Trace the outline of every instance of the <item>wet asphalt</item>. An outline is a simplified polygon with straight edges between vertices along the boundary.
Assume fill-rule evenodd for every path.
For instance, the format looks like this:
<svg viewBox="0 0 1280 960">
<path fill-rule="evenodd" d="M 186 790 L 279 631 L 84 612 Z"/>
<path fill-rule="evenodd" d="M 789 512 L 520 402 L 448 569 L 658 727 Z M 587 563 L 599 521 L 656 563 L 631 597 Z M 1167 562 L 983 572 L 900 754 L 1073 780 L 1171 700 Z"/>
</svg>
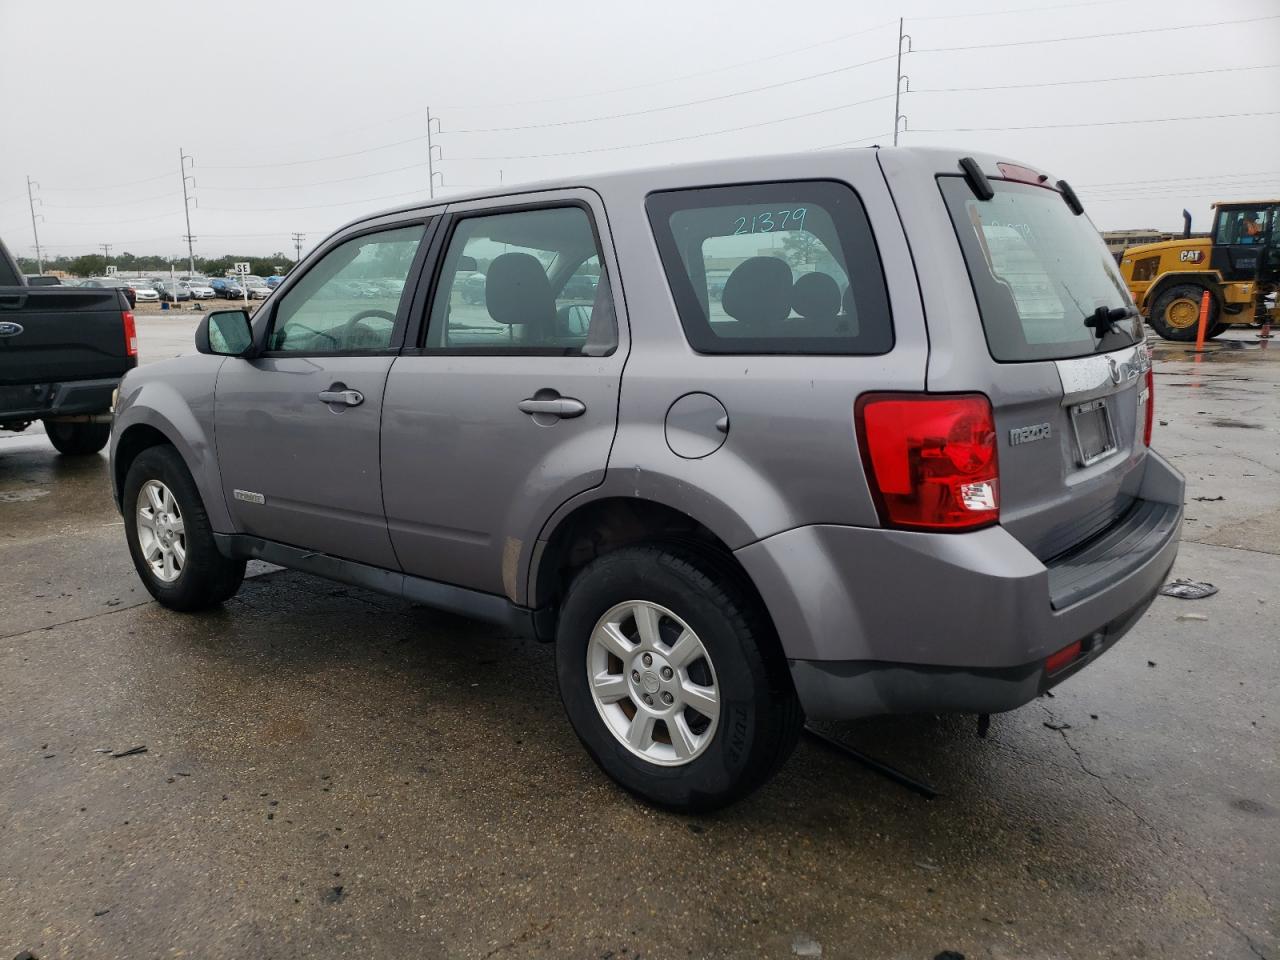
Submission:
<svg viewBox="0 0 1280 960">
<path fill-rule="evenodd" d="M 560 712 L 550 649 L 490 628 L 297 573 L 258 567 L 236 598 L 219 611 L 187 617 L 158 608 L 136 580 L 109 492 L 105 458 L 61 459 L 38 431 L 0 435 L 0 959 L 28 950 L 37 958 L 563 957 L 608 960 L 721 957 L 933 958 L 949 950 L 971 958 L 1280 958 L 1280 339 L 1266 349 L 1244 332 L 1230 334 L 1197 365 L 1190 350 L 1157 345 L 1157 447 L 1188 475 L 1188 517 L 1175 574 L 1213 582 L 1221 592 L 1199 601 L 1160 598 L 1133 632 L 1099 662 L 1024 709 L 995 717 L 984 741 L 971 717 L 890 718 L 826 727 L 827 732 L 932 784 L 941 795 L 929 801 L 807 738 L 778 777 L 751 798 L 715 816 L 686 818 L 649 810 L 614 787 L 592 766 Z M 191 320 L 143 317 L 140 332 L 145 361 L 188 350 Z"/>
</svg>

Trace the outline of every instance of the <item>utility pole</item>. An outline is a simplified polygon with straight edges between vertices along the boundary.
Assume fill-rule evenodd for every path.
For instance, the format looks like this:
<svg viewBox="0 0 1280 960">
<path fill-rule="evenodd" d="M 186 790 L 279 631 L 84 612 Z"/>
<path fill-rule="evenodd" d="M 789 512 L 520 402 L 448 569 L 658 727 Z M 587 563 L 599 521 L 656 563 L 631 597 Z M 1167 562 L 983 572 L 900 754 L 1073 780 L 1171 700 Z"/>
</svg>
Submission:
<svg viewBox="0 0 1280 960">
<path fill-rule="evenodd" d="M 294 232 L 292 235 L 292 239 L 295 246 L 296 253 L 295 264 L 301 260 L 301 256 L 302 244 L 305 239 L 305 234 L 300 232 Z"/>
<path fill-rule="evenodd" d="M 42 275 L 43 271 L 42 257 L 37 225 L 37 217 L 42 218 L 42 215 L 37 215 L 35 211 L 35 205 L 36 199 L 33 193 L 33 186 L 38 187 L 38 182 L 34 182 L 28 174 L 27 181 L 28 193 L 34 239 L 37 257 L 37 273 Z"/>
<path fill-rule="evenodd" d="M 438 159 L 442 159 L 442 153 L 438 157 L 435 151 L 440 148 L 433 143 L 433 133 L 437 134 L 441 132 L 439 119 L 431 116 L 429 105 L 426 109 L 427 121 L 428 160 L 429 176 L 429 197 L 434 200 L 436 183 L 436 173 L 434 169 L 434 162 Z M 435 126 L 433 131 L 433 123 Z"/>
<path fill-rule="evenodd" d="M 903 41 L 906 40 L 906 52 L 911 52 L 911 37 L 903 32 L 904 26 L 904 19 L 900 17 L 899 25 L 895 95 L 895 127 L 893 133 L 893 145 L 898 146 L 899 133 L 903 121 L 907 119 L 900 111 L 900 100 L 903 79 L 907 81 L 907 92 L 909 92 L 909 77 L 904 76 L 901 69 L 903 50 Z"/>
<path fill-rule="evenodd" d="M 180 146 L 180 176 L 181 174 L 184 200 L 184 213 L 186 220 L 186 233 L 183 238 L 187 241 L 189 257 L 189 275 L 195 275 L 193 245 L 195 238 L 191 233 L 190 218 L 190 199 L 188 195 L 188 181 L 192 182 L 190 186 L 195 187 L 194 178 L 187 174 L 187 164 L 189 160 L 194 168 L 194 159 L 186 155 Z"/>
<path fill-rule="evenodd" d="M 106 261 L 109 266 L 110 252 L 113 245 L 109 243 L 103 243 L 98 245 L 102 250 Z"/>
</svg>

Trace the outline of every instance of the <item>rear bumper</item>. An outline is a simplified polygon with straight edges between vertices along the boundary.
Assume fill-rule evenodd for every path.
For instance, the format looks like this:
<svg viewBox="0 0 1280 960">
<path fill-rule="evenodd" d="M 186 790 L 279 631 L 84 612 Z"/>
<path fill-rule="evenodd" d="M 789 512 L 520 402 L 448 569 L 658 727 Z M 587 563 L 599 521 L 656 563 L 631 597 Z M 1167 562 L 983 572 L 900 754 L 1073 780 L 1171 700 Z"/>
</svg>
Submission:
<svg viewBox="0 0 1280 960">
<path fill-rule="evenodd" d="M 960 536 L 833 526 L 809 526 L 779 534 L 736 551 L 758 588 L 777 626 L 804 709 L 814 719 L 844 719 L 887 713 L 959 711 L 985 713 L 1014 709 L 1093 661 L 1129 630 L 1151 603 L 1175 559 L 1182 516 L 1183 480 L 1167 462 L 1151 453 L 1136 505 L 1121 521 L 1095 539 L 1046 565 L 999 526 Z M 1080 640 L 1081 656 L 1051 676 L 1044 673 L 1044 658 Z"/>
<path fill-rule="evenodd" d="M 122 376 L 109 378 L 52 383 L 0 386 L 0 424 L 32 421 L 53 416 L 69 416 L 110 412 L 113 391 L 118 387 Z"/>
</svg>

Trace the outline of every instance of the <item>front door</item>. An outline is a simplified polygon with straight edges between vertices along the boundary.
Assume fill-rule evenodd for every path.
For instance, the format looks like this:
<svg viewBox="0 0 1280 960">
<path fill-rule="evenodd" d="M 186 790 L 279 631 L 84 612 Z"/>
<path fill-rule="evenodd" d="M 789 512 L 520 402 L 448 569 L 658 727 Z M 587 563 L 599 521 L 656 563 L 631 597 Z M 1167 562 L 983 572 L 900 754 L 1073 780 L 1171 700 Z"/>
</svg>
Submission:
<svg viewBox="0 0 1280 960">
<path fill-rule="evenodd" d="M 566 499 L 602 481 L 615 431 L 620 377 L 625 356 L 625 327 L 615 314 L 615 275 L 598 239 L 604 216 L 596 196 L 583 190 L 549 195 L 531 209 L 503 210 L 491 201 L 456 213 L 419 345 L 395 360 L 387 385 L 383 422 L 383 487 L 392 541 L 406 573 L 520 599 L 519 568 L 546 518 Z"/>
<path fill-rule="evenodd" d="M 273 305 L 263 354 L 254 359 L 228 359 L 220 370 L 215 393 L 215 436 L 225 497 L 238 532 L 385 568 L 398 569 L 382 506 L 379 449 L 379 425 L 386 379 L 404 330 L 411 278 L 416 278 L 425 227 L 421 222 L 367 232 L 339 241 L 287 288 Z"/>
</svg>

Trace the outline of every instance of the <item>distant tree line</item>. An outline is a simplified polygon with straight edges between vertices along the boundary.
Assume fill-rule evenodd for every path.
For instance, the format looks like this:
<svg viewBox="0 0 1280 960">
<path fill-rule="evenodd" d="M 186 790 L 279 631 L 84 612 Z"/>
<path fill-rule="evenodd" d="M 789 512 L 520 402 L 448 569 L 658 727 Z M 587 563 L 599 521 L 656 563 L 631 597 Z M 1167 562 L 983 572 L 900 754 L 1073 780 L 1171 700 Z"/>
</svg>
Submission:
<svg viewBox="0 0 1280 960">
<path fill-rule="evenodd" d="M 43 261 L 45 272 L 59 271 L 81 277 L 104 276 L 108 263 L 125 273 L 146 272 L 168 275 L 171 260 L 160 256 L 138 256 L 126 251 L 109 259 L 99 254 L 71 257 L 65 255 Z M 252 273 L 258 276 L 267 276 L 286 273 L 294 264 L 294 260 L 280 251 L 269 256 L 230 255 L 214 258 L 195 257 L 196 273 L 211 276 L 223 276 L 233 269 L 235 262 L 249 261 Z M 37 262 L 34 258 L 17 257 L 22 273 L 33 274 L 37 273 Z M 174 270 L 181 273 L 187 273 L 188 263 L 186 258 L 172 261 Z"/>
</svg>

